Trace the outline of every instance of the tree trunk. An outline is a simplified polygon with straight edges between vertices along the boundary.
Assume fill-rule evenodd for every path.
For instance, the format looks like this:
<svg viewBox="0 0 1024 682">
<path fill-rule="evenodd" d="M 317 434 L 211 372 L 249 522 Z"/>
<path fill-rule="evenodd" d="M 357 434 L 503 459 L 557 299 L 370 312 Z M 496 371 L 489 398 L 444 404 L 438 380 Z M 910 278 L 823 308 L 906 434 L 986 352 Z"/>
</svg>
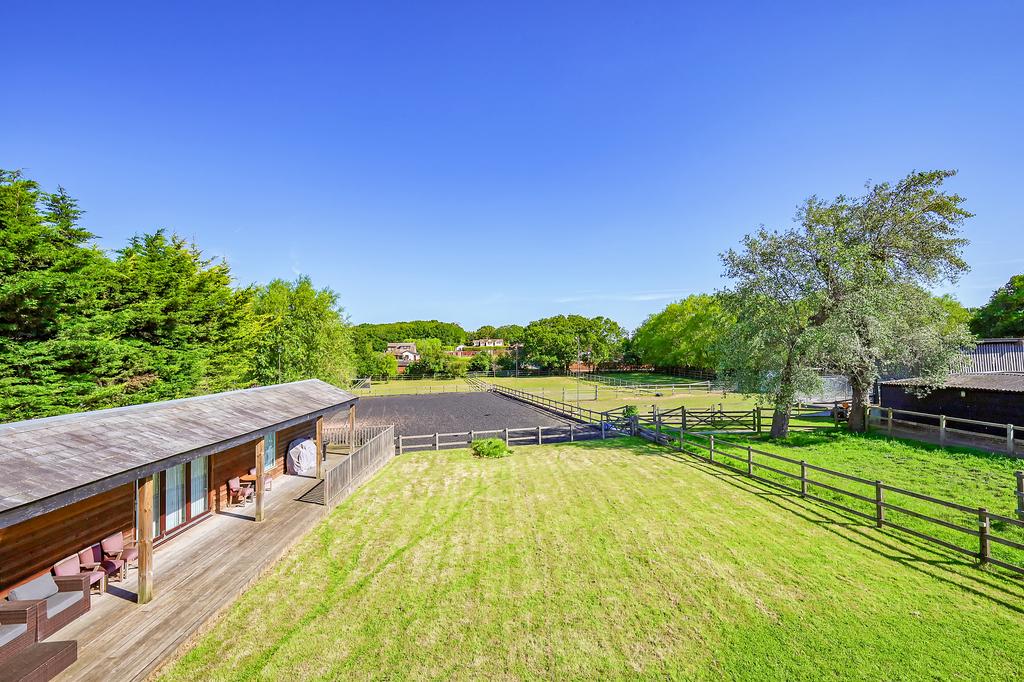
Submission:
<svg viewBox="0 0 1024 682">
<path fill-rule="evenodd" d="M 867 424 L 865 407 L 870 404 L 869 392 L 871 387 L 869 383 L 858 377 L 850 376 L 849 379 L 852 392 L 852 400 L 849 417 L 849 427 L 850 431 L 863 433 L 867 431 Z"/>
<path fill-rule="evenodd" d="M 793 361 L 794 350 L 790 348 L 787 354 L 786 362 L 781 371 L 779 387 L 777 391 L 770 435 L 774 438 L 782 438 L 787 437 L 789 432 L 790 418 L 795 392 L 793 384 Z"/>
<path fill-rule="evenodd" d="M 790 415 L 791 410 L 789 405 L 776 405 L 773 413 L 772 424 L 770 435 L 774 438 L 782 438 L 787 436 L 789 431 Z"/>
</svg>

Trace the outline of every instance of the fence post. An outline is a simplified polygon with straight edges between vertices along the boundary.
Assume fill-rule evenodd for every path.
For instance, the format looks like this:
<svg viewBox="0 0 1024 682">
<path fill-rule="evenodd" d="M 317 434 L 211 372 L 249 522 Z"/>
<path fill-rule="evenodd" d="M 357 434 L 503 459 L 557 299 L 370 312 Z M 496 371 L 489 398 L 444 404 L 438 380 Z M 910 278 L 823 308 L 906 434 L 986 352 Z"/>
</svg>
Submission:
<svg viewBox="0 0 1024 682">
<path fill-rule="evenodd" d="M 506 445 L 506 447 L 509 443 L 509 430 L 507 426 L 503 431 L 504 441 Z"/>
<path fill-rule="evenodd" d="M 889 407 L 891 408 L 887 408 L 887 435 L 891 438 L 893 435 L 893 408 Z"/>
<path fill-rule="evenodd" d="M 747 449 L 747 476 L 753 476 L 752 448 L 749 444 L 746 449 Z"/>
<path fill-rule="evenodd" d="M 602 414 L 601 427 L 601 439 L 606 439 L 606 414 Z"/>
<path fill-rule="evenodd" d="M 439 450 L 439 434 L 435 431 L 434 438 L 434 449 L 435 451 Z"/>
<path fill-rule="evenodd" d="M 566 400 L 566 391 L 565 387 L 562 387 L 562 402 L 564 403 Z"/>
<path fill-rule="evenodd" d="M 712 433 L 709 438 L 709 461 L 714 462 L 714 447 L 715 439 Z"/>
<path fill-rule="evenodd" d="M 596 401 L 599 399 L 598 394 L 598 387 L 599 386 L 595 385 L 594 390 L 594 400 Z"/>
<path fill-rule="evenodd" d="M 762 408 L 759 407 L 754 409 L 758 410 L 757 411 L 756 424 L 756 432 L 761 435 L 762 431 Z"/>
<path fill-rule="evenodd" d="M 403 454 L 403 442 L 404 436 L 400 435 L 398 438 L 398 454 Z"/>
<path fill-rule="evenodd" d="M 1024 471 L 1015 471 L 1016 483 L 1017 513 L 1020 518 L 1024 521 Z"/>
<path fill-rule="evenodd" d="M 537 429 L 537 441 L 538 445 L 542 445 L 542 426 L 538 426 Z"/>
<path fill-rule="evenodd" d="M 469 433 L 469 444 L 472 444 L 475 440 L 475 430 L 471 430 Z"/>
<path fill-rule="evenodd" d="M 801 471 L 801 491 L 800 493 L 801 497 L 806 497 L 808 484 L 807 479 L 807 465 L 806 461 L 800 461 Z"/>
<path fill-rule="evenodd" d="M 832 413 L 834 425 L 834 427 L 838 427 L 839 423 L 838 412 L 838 401 L 834 401 Z"/>
<path fill-rule="evenodd" d="M 687 415 L 685 406 L 681 406 L 681 431 L 687 430 Z"/>
<path fill-rule="evenodd" d="M 875 484 L 876 523 L 876 525 L 879 529 L 883 527 L 885 521 L 884 492 L 882 481 L 876 479 Z"/>
<path fill-rule="evenodd" d="M 979 561 L 983 564 L 987 564 L 990 557 L 990 542 L 989 538 L 990 526 L 990 520 L 987 509 L 983 507 L 978 509 L 979 545 Z"/>
<path fill-rule="evenodd" d="M 944 446 L 946 439 L 946 415 L 940 415 L 939 418 L 940 442 L 940 446 Z"/>
<path fill-rule="evenodd" d="M 574 442 L 574 424 L 570 423 L 569 428 L 570 442 Z"/>
<path fill-rule="evenodd" d="M 1015 444 L 1014 440 L 1015 436 L 1014 430 L 1014 426 L 1012 423 L 1006 425 L 1006 439 L 1007 441 L 1006 446 L 1008 454 L 1015 455 Z"/>
</svg>

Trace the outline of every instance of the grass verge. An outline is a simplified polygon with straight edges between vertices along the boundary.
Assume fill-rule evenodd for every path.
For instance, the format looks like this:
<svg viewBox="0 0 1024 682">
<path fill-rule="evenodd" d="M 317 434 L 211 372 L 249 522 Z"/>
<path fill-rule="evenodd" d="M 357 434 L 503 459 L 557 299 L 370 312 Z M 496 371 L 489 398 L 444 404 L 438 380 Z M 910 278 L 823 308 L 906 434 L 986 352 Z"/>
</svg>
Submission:
<svg viewBox="0 0 1024 682">
<path fill-rule="evenodd" d="M 518 448 L 513 457 L 483 462 L 465 450 L 400 456 L 341 506 L 228 611 L 197 645 L 163 674 L 164 680 L 501 678 L 510 679 L 676 678 L 681 679 L 1014 679 L 1024 647 L 1021 583 L 962 564 L 944 553 L 906 542 L 714 466 L 639 441 L 623 440 Z"/>
</svg>

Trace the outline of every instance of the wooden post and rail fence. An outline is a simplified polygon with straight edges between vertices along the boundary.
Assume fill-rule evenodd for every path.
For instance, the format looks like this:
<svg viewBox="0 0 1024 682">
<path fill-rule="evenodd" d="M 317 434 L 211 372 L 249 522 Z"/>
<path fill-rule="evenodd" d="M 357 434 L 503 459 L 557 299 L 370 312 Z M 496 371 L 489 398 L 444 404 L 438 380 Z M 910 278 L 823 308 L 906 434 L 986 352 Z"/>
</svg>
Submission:
<svg viewBox="0 0 1024 682">
<path fill-rule="evenodd" d="M 905 430 L 916 431 L 931 431 L 935 434 L 939 444 L 945 447 L 953 437 L 960 437 L 968 441 L 976 440 L 982 443 L 990 443 L 993 448 L 1015 457 L 1024 457 L 1024 450 L 1017 441 L 1024 438 L 1024 426 L 977 420 L 939 414 L 925 413 L 875 405 L 865 406 L 865 422 L 869 427 L 884 430 L 887 435 L 893 436 L 897 427 Z M 969 442 L 962 443 L 970 447 L 979 447 Z M 957 425 L 975 428 L 957 428 Z"/>
<path fill-rule="evenodd" d="M 866 520 L 875 528 L 896 530 L 948 550 L 974 558 L 980 564 L 991 564 L 1024 576 L 1024 471 L 1015 472 L 1016 518 L 896 486 L 736 443 L 722 437 L 731 433 L 759 433 L 763 425 L 760 409 L 728 411 L 723 409 L 687 410 L 683 407 L 662 411 L 655 405 L 648 414 L 627 415 L 625 407 L 601 412 L 517 390 L 478 382 L 490 390 L 580 422 L 558 427 L 528 427 L 397 437 L 380 433 L 367 442 L 391 443 L 385 454 L 367 455 L 376 465 L 363 464 L 363 469 L 375 471 L 389 458 L 405 452 L 464 447 L 481 437 L 499 437 L 509 444 L 539 444 L 632 434 L 703 459 L 716 466 L 727 467 L 750 478 Z M 894 415 L 905 411 L 885 409 L 886 429 L 894 420 Z M 936 418 L 939 428 L 950 428 L 942 415 L 912 414 Z M 822 406 L 805 408 L 820 416 Z M 1002 556 L 994 556 L 993 546 L 1000 548 Z"/>
<path fill-rule="evenodd" d="M 990 564 L 1024 575 L 1024 471 L 1016 472 L 1017 519 L 996 513 L 984 507 L 974 507 L 810 463 L 723 439 L 720 434 L 685 431 L 672 433 L 655 419 L 641 417 L 638 421 L 638 436 L 702 459 L 716 466 L 728 468 L 750 478 L 863 519 L 879 529 L 894 529 L 919 539 L 976 559 L 979 564 Z M 998 557 L 993 555 L 992 546 L 997 546 L 1010 556 Z M 973 547 L 964 546 L 963 538 L 972 538 L 977 542 Z M 919 527 L 910 527 L 904 517 Z M 1001 529 L 998 533 L 992 528 L 994 523 Z M 860 487 L 859 491 L 847 487 Z"/>
</svg>

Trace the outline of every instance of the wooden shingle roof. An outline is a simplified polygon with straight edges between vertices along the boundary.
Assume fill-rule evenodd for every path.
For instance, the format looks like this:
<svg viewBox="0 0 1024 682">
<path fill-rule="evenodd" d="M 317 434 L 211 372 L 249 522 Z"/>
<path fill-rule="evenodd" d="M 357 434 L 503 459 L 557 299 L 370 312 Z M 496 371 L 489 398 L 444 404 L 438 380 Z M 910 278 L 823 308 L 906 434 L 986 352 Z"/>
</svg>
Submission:
<svg viewBox="0 0 1024 682">
<path fill-rule="evenodd" d="M 292 383 L 227 392 L 204 396 L 88 412 L 4 424 L 0 424 L 0 528 L 146 476 L 183 461 L 218 452 L 255 439 L 261 435 L 331 412 L 358 399 L 349 393 L 316 379 Z"/>
</svg>

